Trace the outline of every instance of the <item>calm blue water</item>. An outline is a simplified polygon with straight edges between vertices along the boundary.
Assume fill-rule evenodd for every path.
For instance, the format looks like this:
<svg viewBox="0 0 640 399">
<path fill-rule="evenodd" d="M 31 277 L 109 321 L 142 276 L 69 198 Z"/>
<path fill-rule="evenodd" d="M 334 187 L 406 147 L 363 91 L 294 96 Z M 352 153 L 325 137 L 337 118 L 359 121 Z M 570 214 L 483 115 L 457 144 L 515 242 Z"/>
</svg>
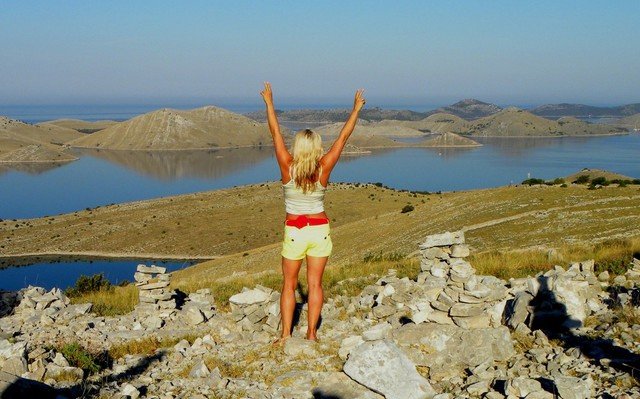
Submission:
<svg viewBox="0 0 640 399">
<path fill-rule="evenodd" d="M 132 282 L 137 265 L 141 263 L 148 265 L 154 264 L 166 267 L 168 271 L 178 270 L 192 264 L 187 262 L 180 262 L 138 261 L 133 260 L 111 261 L 96 260 L 94 261 L 72 262 L 65 261 L 61 262 L 45 262 L 27 266 L 0 269 L 0 289 L 9 290 L 17 290 L 30 285 L 40 286 L 50 289 L 54 287 L 65 288 L 74 285 L 80 275 L 91 275 L 101 273 L 113 284 L 118 284 L 126 280 Z"/>
<path fill-rule="evenodd" d="M 271 148 L 209 151 L 159 152 L 80 152 L 81 160 L 46 170 L 0 170 L 0 219 L 29 218 L 64 213 L 86 208 L 110 204 L 278 180 L 279 174 Z M 571 174 L 583 168 L 601 168 L 634 177 L 640 177 L 640 133 L 631 135 L 587 138 L 517 139 L 479 139 L 485 146 L 468 149 L 436 149 L 414 148 L 375 150 L 372 154 L 355 157 L 343 157 L 332 173 L 332 181 L 355 182 L 380 182 L 393 188 L 427 191 L 450 191 L 492 187 L 522 182 L 528 176 L 548 179 Z"/>
</svg>

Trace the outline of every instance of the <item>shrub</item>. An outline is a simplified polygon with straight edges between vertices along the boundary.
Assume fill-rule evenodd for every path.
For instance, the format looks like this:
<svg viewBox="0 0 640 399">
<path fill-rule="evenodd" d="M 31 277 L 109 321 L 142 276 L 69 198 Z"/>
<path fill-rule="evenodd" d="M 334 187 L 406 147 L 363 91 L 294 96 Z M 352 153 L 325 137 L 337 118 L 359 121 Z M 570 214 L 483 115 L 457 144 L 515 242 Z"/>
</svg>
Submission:
<svg viewBox="0 0 640 399">
<path fill-rule="evenodd" d="M 102 291 L 112 290 L 113 288 L 112 284 L 106 279 L 103 273 L 102 273 L 91 276 L 81 275 L 76 282 L 75 286 L 67 288 L 65 291 L 65 294 L 70 297 L 77 297 L 88 293 Z"/>
<path fill-rule="evenodd" d="M 591 185 L 600 185 L 605 186 L 609 185 L 609 183 L 605 177 L 601 176 L 599 177 L 597 177 L 591 180 Z"/>
<path fill-rule="evenodd" d="M 584 184 L 589 183 L 590 179 L 588 175 L 581 175 L 577 177 L 577 178 L 574 182 L 574 183 L 579 184 Z"/>
<path fill-rule="evenodd" d="M 559 186 L 562 188 L 566 188 L 569 186 L 565 183 L 563 183 Z"/>
<path fill-rule="evenodd" d="M 65 344 L 57 350 L 67 359 L 67 360 L 71 366 L 80 368 L 86 373 L 93 374 L 98 372 L 106 365 L 108 365 L 108 356 L 105 354 L 96 355 L 91 353 L 78 343 L 76 342 Z"/>
<path fill-rule="evenodd" d="M 633 179 L 632 182 L 632 184 L 636 185 L 640 184 L 640 179 Z"/>
<path fill-rule="evenodd" d="M 530 186 L 533 185 L 545 184 L 545 182 L 543 179 L 535 178 L 531 178 L 529 179 L 523 180 L 521 184 L 525 184 Z"/>
<path fill-rule="evenodd" d="M 553 180 L 553 184 L 558 184 L 560 185 L 565 183 L 565 180 L 562 178 L 557 178 Z"/>
<path fill-rule="evenodd" d="M 406 205 L 402 208 L 401 213 L 406 213 L 410 212 L 414 210 L 414 206 L 410 205 Z"/>
</svg>

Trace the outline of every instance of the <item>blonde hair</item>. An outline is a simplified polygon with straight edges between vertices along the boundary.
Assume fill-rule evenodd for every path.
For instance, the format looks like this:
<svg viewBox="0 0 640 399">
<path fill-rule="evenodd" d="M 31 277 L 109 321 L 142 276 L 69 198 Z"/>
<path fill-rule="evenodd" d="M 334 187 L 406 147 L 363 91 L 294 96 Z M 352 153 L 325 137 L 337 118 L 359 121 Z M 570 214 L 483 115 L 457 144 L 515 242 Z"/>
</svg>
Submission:
<svg viewBox="0 0 640 399">
<path fill-rule="evenodd" d="M 323 154 L 322 141 L 321 136 L 309 129 L 298 132 L 295 136 L 292 149 L 293 157 L 291 172 L 292 174 L 291 178 L 293 179 L 296 186 L 302 188 L 303 193 L 315 191 L 316 182 L 319 180 L 319 174 L 320 160 Z"/>
</svg>

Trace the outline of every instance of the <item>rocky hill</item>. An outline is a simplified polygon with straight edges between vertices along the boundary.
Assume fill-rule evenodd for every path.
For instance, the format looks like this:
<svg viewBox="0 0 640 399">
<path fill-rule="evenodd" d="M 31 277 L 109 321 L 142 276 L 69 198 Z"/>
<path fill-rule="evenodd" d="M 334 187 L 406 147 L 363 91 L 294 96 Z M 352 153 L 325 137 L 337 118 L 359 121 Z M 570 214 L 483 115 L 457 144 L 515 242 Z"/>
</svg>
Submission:
<svg viewBox="0 0 640 399">
<path fill-rule="evenodd" d="M 441 113 L 454 115 L 467 120 L 471 120 L 491 115 L 500 112 L 502 108 L 494 104 L 484 102 L 474 99 L 465 99 L 449 106 L 439 108 L 428 112 L 427 115 L 431 115 Z"/>
<path fill-rule="evenodd" d="M 636 113 L 636 114 L 623 118 L 622 118 L 615 123 L 617 127 L 618 126 L 630 129 L 637 130 L 635 129 L 640 129 L 640 113 Z"/>
<path fill-rule="evenodd" d="M 475 147 L 483 145 L 469 138 L 460 136 L 460 135 L 451 132 L 447 132 L 421 142 L 417 143 L 416 146 L 425 147 L 441 147 L 445 148 L 450 147 Z"/>
<path fill-rule="evenodd" d="M 272 144 L 272 140 L 266 124 L 256 122 L 246 117 L 217 107 L 208 106 L 187 111 L 170 109 L 163 109 L 144 114 L 124 122 L 119 123 L 73 141 L 68 144 L 74 147 L 110 149 L 117 150 L 167 150 L 200 149 L 261 146 L 268 146 Z"/>
<path fill-rule="evenodd" d="M 640 103 L 631 104 L 611 107 L 601 107 L 578 104 L 563 103 L 559 104 L 547 104 L 539 106 L 528 111 L 536 115 L 551 118 L 555 118 L 565 116 L 588 117 L 620 117 L 629 116 L 633 114 L 640 113 Z"/>
<path fill-rule="evenodd" d="M 473 136 L 500 137 L 547 137 L 600 135 L 619 134 L 624 134 L 627 130 L 612 126 L 600 124 L 592 124 L 581 121 L 575 118 L 562 118 L 556 121 L 540 117 L 529 112 L 514 107 L 510 107 L 496 114 L 476 120 L 470 126 L 468 133 Z"/>
<path fill-rule="evenodd" d="M 82 134 L 72 130 L 58 127 L 44 127 L 31 125 L 16 120 L 0 117 L 0 163 L 31 163 L 54 162 L 66 162 L 76 160 L 76 157 L 70 154 L 61 146 L 53 143 L 64 142 L 73 137 L 76 137 Z"/>
<path fill-rule="evenodd" d="M 469 129 L 471 123 L 464 119 L 451 114 L 437 113 L 421 120 L 415 121 L 385 120 L 381 121 L 379 125 L 390 126 L 402 126 L 418 130 L 423 132 L 436 133 L 444 133 L 448 132 L 459 133 L 466 133 Z"/>
<path fill-rule="evenodd" d="M 28 124 L 18 120 L 11 119 L 4 117 L 0 117 L 0 131 L 5 131 L 10 132 L 17 137 L 32 139 L 41 142 L 60 145 L 83 136 L 84 135 L 75 130 L 64 127 L 53 125 L 36 125 Z"/>
<path fill-rule="evenodd" d="M 44 122 L 37 124 L 40 126 L 46 127 L 51 125 L 75 130 L 81 133 L 89 134 L 106 128 L 114 125 L 119 122 L 108 120 L 93 121 L 93 122 L 76 119 L 58 119 L 55 120 Z"/>
<path fill-rule="evenodd" d="M 348 118 L 350 114 L 350 109 L 303 109 L 299 110 L 276 110 L 280 122 L 296 122 L 319 123 L 327 123 L 325 124 L 340 122 L 344 123 Z M 360 118 L 370 121 L 380 121 L 385 119 L 406 120 L 419 120 L 425 117 L 427 114 L 408 110 L 389 110 L 375 107 L 373 108 L 365 108 L 360 113 Z M 249 118 L 262 122 L 266 120 L 266 115 L 264 111 L 255 111 L 245 114 Z"/>
</svg>

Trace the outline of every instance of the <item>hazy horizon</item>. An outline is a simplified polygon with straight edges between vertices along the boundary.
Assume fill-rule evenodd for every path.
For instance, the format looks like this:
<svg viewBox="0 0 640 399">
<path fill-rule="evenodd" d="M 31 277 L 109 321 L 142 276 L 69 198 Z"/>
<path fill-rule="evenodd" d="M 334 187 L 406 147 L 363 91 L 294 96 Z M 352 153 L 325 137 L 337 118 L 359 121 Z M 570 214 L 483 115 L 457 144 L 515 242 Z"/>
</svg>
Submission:
<svg viewBox="0 0 640 399">
<path fill-rule="evenodd" d="M 356 88 L 365 87 L 369 105 L 383 104 L 444 106 L 468 97 L 501 105 L 538 105 L 548 103 L 577 103 L 606 106 L 640 102 L 640 57 L 636 18 L 640 13 L 640 2 L 627 0 L 615 2 L 587 1 L 516 3 L 503 0 L 491 2 L 408 1 L 404 2 L 348 3 L 337 2 L 280 4 L 244 2 L 223 3 L 200 1 L 182 3 L 158 2 L 41 1 L 4 3 L 0 19 L 0 32 L 4 40 L 0 77 L 3 105 L 90 104 L 159 104 L 188 102 L 261 104 L 258 93 L 264 80 L 272 81 L 277 104 L 349 104 Z"/>
</svg>

